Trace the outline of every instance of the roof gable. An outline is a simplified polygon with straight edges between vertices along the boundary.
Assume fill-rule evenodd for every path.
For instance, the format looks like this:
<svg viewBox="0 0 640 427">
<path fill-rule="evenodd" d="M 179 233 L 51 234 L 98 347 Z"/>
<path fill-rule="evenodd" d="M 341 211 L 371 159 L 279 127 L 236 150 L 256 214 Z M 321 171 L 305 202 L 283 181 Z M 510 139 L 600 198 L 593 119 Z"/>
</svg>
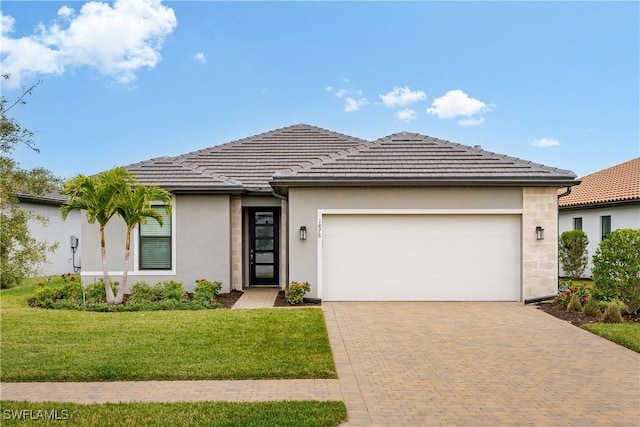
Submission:
<svg viewBox="0 0 640 427">
<path fill-rule="evenodd" d="M 572 207 L 627 202 L 636 200 L 640 201 L 640 157 L 639 157 L 615 166 L 594 173 L 581 178 L 581 184 L 573 188 L 570 194 L 559 199 L 559 207 Z"/>
<path fill-rule="evenodd" d="M 273 179 L 273 183 L 320 182 L 421 183 L 473 183 L 509 181 L 526 182 L 562 182 L 562 186 L 574 180 L 575 175 L 570 171 L 553 168 L 511 157 L 486 151 L 478 147 L 471 147 L 414 133 L 403 132 L 385 137 L 345 152 L 341 155 L 316 164 L 300 168 L 277 172 Z"/>
</svg>

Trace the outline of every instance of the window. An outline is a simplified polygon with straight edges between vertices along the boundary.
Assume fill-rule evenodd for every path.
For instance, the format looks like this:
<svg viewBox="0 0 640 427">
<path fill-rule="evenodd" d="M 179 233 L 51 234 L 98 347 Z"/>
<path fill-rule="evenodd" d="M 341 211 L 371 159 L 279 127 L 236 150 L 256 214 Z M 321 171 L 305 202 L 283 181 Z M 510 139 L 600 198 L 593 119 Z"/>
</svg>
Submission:
<svg viewBox="0 0 640 427">
<path fill-rule="evenodd" d="M 139 239 L 140 245 L 140 270 L 152 270 L 171 269 L 172 236 L 171 233 L 172 228 L 171 217 L 166 211 L 163 206 L 152 206 L 164 218 L 162 227 L 155 219 L 149 218 L 144 224 L 140 224 L 140 235 Z"/>
<path fill-rule="evenodd" d="M 611 233 L 611 216 L 601 216 L 601 239 L 604 240 L 607 236 L 607 235 Z"/>
<path fill-rule="evenodd" d="M 582 230 L 582 218 L 580 217 L 575 217 L 577 218 L 573 218 L 573 229 L 576 230 Z"/>
</svg>

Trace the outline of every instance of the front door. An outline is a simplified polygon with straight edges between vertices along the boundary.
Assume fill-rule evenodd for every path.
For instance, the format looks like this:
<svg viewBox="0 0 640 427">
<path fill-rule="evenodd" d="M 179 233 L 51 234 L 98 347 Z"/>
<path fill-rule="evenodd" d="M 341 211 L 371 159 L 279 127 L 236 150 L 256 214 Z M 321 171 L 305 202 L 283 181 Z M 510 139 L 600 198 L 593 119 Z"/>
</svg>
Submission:
<svg viewBox="0 0 640 427">
<path fill-rule="evenodd" d="M 275 286 L 279 285 L 279 225 L 280 212 L 279 208 L 253 208 L 249 210 L 249 236 L 250 286 Z"/>
</svg>

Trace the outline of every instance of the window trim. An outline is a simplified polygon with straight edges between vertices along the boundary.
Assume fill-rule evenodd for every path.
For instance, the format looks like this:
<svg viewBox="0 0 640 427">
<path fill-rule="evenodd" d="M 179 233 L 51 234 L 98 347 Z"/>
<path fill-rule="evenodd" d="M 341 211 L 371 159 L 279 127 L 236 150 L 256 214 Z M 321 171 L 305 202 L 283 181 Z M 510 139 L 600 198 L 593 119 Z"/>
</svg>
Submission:
<svg viewBox="0 0 640 427">
<path fill-rule="evenodd" d="M 134 229 L 132 240 L 133 263 L 134 269 L 129 273 L 142 276 L 149 275 L 167 276 L 176 274 L 176 261 L 177 257 L 176 236 L 176 215 L 177 207 L 175 198 L 172 194 L 171 228 L 171 269 L 140 269 L 140 228 L 139 226 Z M 151 206 L 160 206 L 163 204 L 159 202 L 153 202 Z"/>
</svg>

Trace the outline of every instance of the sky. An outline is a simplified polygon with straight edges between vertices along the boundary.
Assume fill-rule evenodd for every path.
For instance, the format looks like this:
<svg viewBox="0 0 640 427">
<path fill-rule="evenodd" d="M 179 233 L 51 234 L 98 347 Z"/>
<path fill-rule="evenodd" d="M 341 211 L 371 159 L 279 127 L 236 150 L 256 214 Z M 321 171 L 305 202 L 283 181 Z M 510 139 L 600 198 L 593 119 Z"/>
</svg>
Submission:
<svg viewBox="0 0 640 427">
<path fill-rule="evenodd" d="M 14 101 L 25 89 L 40 81 L 25 105 L 17 105 L 10 113 L 22 126 L 34 131 L 39 154 L 23 146 L 10 154 L 23 168 L 44 167 L 63 179 L 158 157 L 178 155 L 302 122 L 371 141 L 401 131 L 419 133 L 576 172 L 580 177 L 640 156 L 640 2 L 247 2 L 120 0 L 113 2 L 1 1 L 0 69 L 12 77 L 1 82 L 2 97 Z"/>
</svg>

